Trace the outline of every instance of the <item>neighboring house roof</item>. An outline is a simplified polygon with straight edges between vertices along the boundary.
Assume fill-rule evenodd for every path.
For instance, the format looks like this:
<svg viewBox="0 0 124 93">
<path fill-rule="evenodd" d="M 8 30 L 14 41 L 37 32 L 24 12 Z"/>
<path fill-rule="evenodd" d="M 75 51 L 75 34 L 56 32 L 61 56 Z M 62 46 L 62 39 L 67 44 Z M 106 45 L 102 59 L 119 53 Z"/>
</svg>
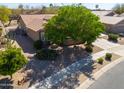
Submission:
<svg viewBox="0 0 124 93">
<path fill-rule="evenodd" d="M 110 16 L 112 15 L 113 16 L 113 11 L 107 10 L 103 10 L 105 11 L 93 11 L 91 12 L 98 16 L 108 16 L 106 15 Z M 110 15 L 110 14 L 111 14 L 111 15 Z"/>
<path fill-rule="evenodd" d="M 116 14 L 112 11 L 92 11 L 92 13 L 93 13 L 99 17 L 101 22 L 105 24 L 115 25 L 119 23 L 124 20 L 124 17 L 118 17 L 117 14 Z"/>
<path fill-rule="evenodd" d="M 47 20 L 54 16 L 55 15 L 49 14 L 42 14 L 38 15 L 20 15 L 20 16 L 27 28 L 29 28 L 35 31 L 38 31 L 40 30 L 45 26 L 42 24 L 46 23 L 46 19 Z"/>
<path fill-rule="evenodd" d="M 119 23 L 124 20 L 124 17 L 120 17 L 108 16 L 100 16 L 100 21 L 103 23 L 108 24 L 115 25 Z"/>
</svg>

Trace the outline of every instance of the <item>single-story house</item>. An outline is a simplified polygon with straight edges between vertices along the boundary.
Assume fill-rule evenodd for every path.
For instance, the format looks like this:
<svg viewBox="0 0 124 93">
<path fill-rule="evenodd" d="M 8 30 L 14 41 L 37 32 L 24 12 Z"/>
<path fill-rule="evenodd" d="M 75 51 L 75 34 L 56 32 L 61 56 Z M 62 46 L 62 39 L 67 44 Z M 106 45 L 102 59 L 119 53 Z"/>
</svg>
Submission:
<svg viewBox="0 0 124 93">
<path fill-rule="evenodd" d="M 41 40 L 39 39 L 44 40 L 45 40 L 44 35 L 44 23 L 45 23 L 54 15 L 50 14 L 42 14 L 38 15 L 20 15 L 20 17 L 18 21 L 18 28 L 21 29 L 22 32 L 27 34 L 32 40 L 36 41 L 37 40 Z"/>
<path fill-rule="evenodd" d="M 98 11 L 96 10 L 91 12 L 98 16 L 114 16 L 115 14 L 113 11 L 109 10 L 104 10 Z"/>
<path fill-rule="evenodd" d="M 124 33 L 124 17 L 115 17 L 105 16 L 101 16 L 100 18 L 101 22 L 105 24 L 106 30 L 106 31 L 110 32 L 119 33 Z"/>
<path fill-rule="evenodd" d="M 111 11 L 92 11 L 93 13 L 99 17 L 101 22 L 105 25 L 106 29 L 106 31 L 110 32 L 119 33 L 124 33 L 124 17 L 116 16 L 118 15 Z"/>
</svg>

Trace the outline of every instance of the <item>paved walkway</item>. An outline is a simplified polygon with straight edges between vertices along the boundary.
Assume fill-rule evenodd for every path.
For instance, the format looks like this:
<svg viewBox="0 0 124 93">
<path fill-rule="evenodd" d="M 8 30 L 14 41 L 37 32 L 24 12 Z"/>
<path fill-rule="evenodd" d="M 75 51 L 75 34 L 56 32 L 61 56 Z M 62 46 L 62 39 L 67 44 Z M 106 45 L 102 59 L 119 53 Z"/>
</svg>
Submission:
<svg viewBox="0 0 124 93">
<path fill-rule="evenodd" d="M 124 56 L 124 45 L 122 45 L 108 49 L 108 51 L 110 51 L 121 56 Z"/>
<path fill-rule="evenodd" d="M 111 52 L 121 56 L 124 56 L 124 45 L 121 45 L 117 43 L 110 42 L 104 39 L 100 38 L 96 40 L 93 44 L 105 50 L 100 53 L 100 54 L 104 54 L 102 52 L 106 52 L 104 51 L 108 52 Z M 98 55 L 94 56 L 97 57 L 97 56 Z"/>
<path fill-rule="evenodd" d="M 100 38 L 101 39 L 97 39 L 93 44 L 103 49 L 108 49 L 114 47 L 121 46 L 119 44 L 107 41 L 107 40 Z"/>
</svg>

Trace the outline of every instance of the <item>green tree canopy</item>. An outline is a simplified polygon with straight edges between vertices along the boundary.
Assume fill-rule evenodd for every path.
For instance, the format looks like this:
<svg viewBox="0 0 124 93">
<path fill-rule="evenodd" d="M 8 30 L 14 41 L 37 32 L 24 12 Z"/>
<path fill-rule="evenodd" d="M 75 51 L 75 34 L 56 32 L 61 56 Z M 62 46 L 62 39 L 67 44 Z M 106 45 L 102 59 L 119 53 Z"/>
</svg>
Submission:
<svg viewBox="0 0 124 93">
<path fill-rule="evenodd" d="M 9 21 L 9 15 L 11 15 L 11 10 L 8 8 L 4 6 L 0 6 L 0 19 L 2 22 L 6 22 Z"/>
<path fill-rule="evenodd" d="M 113 7 L 113 11 L 117 13 L 117 14 L 121 14 L 124 13 L 124 4 L 117 4 Z"/>
<path fill-rule="evenodd" d="M 4 51 L 0 51 L 0 74 L 3 75 L 8 75 L 12 76 L 13 72 L 14 73 L 25 65 L 27 62 L 26 58 L 22 55 L 21 50 L 18 48 L 11 48 L 13 47 L 9 48 Z"/>
<path fill-rule="evenodd" d="M 104 31 L 104 27 L 102 23 L 100 22 L 99 17 L 98 17 L 91 12 L 91 11 L 86 8 L 82 6 L 77 6 L 71 5 L 73 6 L 65 6 L 60 8 L 57 15 L 50 19 L 46 25 L 45 26 L 45 33 L 46 39 L 47 39 L 57 44 L 61 44 L 62 43 L 68 38 L 70 38 L 75 41 L 81 41 L 86 43 L 87 44 L 91 44 L 94 40 L 95 42 L 96 38 L 100 35 L 100 33 Z"/>
</svg>

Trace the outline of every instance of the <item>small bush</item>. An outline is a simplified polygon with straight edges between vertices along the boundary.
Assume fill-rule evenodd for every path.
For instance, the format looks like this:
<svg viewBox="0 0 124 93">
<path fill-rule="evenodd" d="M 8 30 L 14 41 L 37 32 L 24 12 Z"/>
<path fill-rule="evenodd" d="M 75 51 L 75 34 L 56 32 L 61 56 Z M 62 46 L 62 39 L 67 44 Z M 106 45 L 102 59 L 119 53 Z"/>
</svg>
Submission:
<svg viewBox="0 0 124 93">
<path fill-rule="evenodd" d="M 37 56 L 35 57 L 41 60 L 55 60 L 57 56 L 57 54 L 55 50 L 43 49 L 39 50 L 38 50 L 35 56 Z"/>
<path fill-rule="evenodd" d="M 23 54 L 22 55 L 21 49 L 17 48 L 11 48 L 13 47 L 9 48 L 4 51 L 0 51 L 0 74 L 4 75 L 8 75 L 12 76 L 12 74 L 16 72 L 18 70 L 22 68 L 27 62 L 27 60 Z"/>
<path fill-rule="evenodd" d="M 113 40 L 111 41 L 117 42 L 118 40 L 118 38 L 119 36 L 115 34 L 109 34 L 108 36 L 108 40 Z"/>
<path fill-rule="evenodd" d="M 106 57 L 107 60 L 111 60 L 112 56 L 112 54 L 110 53 L 106 53 L 105 59 Z"/>
<path fill-rule="evenodd" d="M 103 64 L 103 60 L 104 62 L 103 58 L 98 58 L 97 60 L 99 64 Z"/>
<path fill-rule="evenodd" d="M 88 45 L 89 46 L 86 46 L 85 50 L 88 52 L 92 52 L 93 51 L 92 47 Z"/>
<path fill-rule="evenodd" d="M 40 50 L 43 46 L 43 42 L 40 40 L 38 40 L 34 42 L 34 48 L 38 50 Z"/>
</svg>

